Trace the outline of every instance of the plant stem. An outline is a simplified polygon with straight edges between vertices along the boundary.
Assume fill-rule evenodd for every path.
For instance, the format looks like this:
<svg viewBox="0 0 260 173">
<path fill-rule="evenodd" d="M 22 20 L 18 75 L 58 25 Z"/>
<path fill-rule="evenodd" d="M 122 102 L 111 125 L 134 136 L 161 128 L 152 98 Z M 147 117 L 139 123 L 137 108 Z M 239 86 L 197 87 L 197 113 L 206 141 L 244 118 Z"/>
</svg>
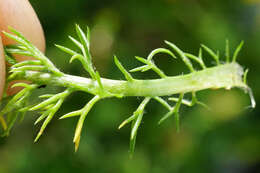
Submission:
<svg viewBox="0 0 260 173">
<path fill-rule="evenodd" d="M 142 80 L 125 81 L 119 80 L 112 80 L 104 78 L 100 79 L 105 90 L 113 94 L 119 94 L 125 96 L 149 96 L 149 97 L 170 95 L 180 93 L 184 93 L 202 90 L 207 89 L 213 89 L 222 88 L 229 89 L 233 87 L 247 88 L 246 84 L 242 81 L 243 70 L 241 66 L 235 62 L 231 62 L 233 63 L 229 63 L 212 67 L 202 70 L 193 72 L 189 74 L 172 77 L 167 77 L 162 79 Z M 87 78 L 64 74 L 60 76 L 48 73 L 31 71 L 25 71 L 17 74 L 16 79 L 23 79 L 31 81 L 38 84 L 51 84 L 53 85 L 72 88 L 72 89 L 84 91 L 92 94 L 97 95 L 99 91 L 99 87 L 98 82 L 92 79 Z"/>
</svg>

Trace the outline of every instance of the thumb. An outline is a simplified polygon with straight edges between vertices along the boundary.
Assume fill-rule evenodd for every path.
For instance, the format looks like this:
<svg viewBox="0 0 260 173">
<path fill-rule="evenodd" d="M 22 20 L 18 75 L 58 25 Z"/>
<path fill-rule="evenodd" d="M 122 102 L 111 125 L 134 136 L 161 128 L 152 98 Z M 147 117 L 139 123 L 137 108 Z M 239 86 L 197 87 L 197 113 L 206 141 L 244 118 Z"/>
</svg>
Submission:
<svg viewBox="0 0 260 173">
<path fill-rule="evenodd" d="M 1 31 L 5 31 L 8 32 L 8 26 L 10 26 L 19 31 L 40 50 L 44 52 L 45 48 L 45 40 L 43 31 L 40 23 L 36 14 L 29 1 L 27 0 L 0 0 L 0 36 L 2 36 L 2 44 L 5 45 L 11 44 L 15 44 L 15 42 L 4 35 Z M 19 91 L 21 88 L 17 87 L 13 88 L 9 88 L 15 81 L 14 82 L 9 84 L 7 88 L 7 95 L 11 95 Z M 1 74 L 0 78 L 1 85 L 4 81 L 3 76 L 4 78 L 4 74 L 2 74 L 4 70 L 3 66 L 0 61 L 0 74 Z M 30 59 L 33 59 L 30 57 L 20 56 L 16 56 L 14 57 L 18 60 L 16 61 L 22 61 Z M 0 90 L 1 90 L 2 85 L 0 86 Z"/>
<path fill-rule="evenodd" d="M 1 36 L 0 37 L 0 101 L 2 97 L 2 96 L 5 83 L 5 61 L 4 57 L 3 48 Z"/>
<path fill-rule="evenodd" d="M 34 10 L 28 0 L 0 0 L 0 31 L 4 31 L 8 32 L 8 26 L 10 26 L 22 33 L 23 35 L 37 47 L 42 51 L 46 50 L 45 49 L 45 41 L 43 31 L 39 20 Z M 16 43 L 1 33 L 3 45 L 14 44 Z M 27 59 L 25 57 L 19 58 L 16 59 L 19 61 Z"/>
</svg>

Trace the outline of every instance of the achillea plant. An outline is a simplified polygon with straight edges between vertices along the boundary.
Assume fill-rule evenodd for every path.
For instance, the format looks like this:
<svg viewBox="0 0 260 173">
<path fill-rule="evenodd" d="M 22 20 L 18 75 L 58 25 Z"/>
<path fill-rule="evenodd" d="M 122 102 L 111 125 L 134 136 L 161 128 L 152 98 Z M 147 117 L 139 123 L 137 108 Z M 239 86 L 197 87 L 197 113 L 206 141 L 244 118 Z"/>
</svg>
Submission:
<svg viewBox="0 0 260 173">
<path fill-rule="evenodd" d="M 237 56 L 243 44 L 243 41 L 236 49 L 232 57 L 229 54 L 228 41 L 226 45 L 225 63 L 221 63 L 219 55 L 204 45 L 201 46 L 198 56 L 184 52 L 171 42 L 165 41 L 169 48 L 159 48 L 152 51 L 146 58 L 136 57 L 136 59 L 145 65 L 133 69 L 129 72 L 145 71 L 151 70 L 158 74 L 159 79 L 146 80 L 134 79 L 128 71 L 125 69 L 116 56 L 114 58 L 115 63 L 124 76 L 126 80 L 115 80 L 102 78 L 93 65 L 89 47 L 90 43 L 90 33 L 89 29 L 84 33 L 78 25 L 76 25 L 76 31 L 78 36 L 78 40 L 72 37 L 69 37 L 74 44 L 78 47 L 80 51 L 76 51 L 60 45 L 55 45 L 61 50 L 67 53 L 71 56 L 70 63 L 75 60 L 79 60 L 84 68 L 89 73 L 90 78 L 75 76 L 63 73 L 41 52 L 17 31 L 11 28 L 13 35 L 5 32 L 4 34 L 18 43 L 16 45 L 5 47 L 5 55 L 8 62 L 12 65 L 9 70 L 8 82 L 15 80 L 26 80 L 31 82 L 30 84 L 24 83 L 16 83 L 12 87 L 22 86 L 24 88 L 15 95 L 5 99 L 9 99 L 0 111 L 0 121 L 2 126 L 5 131 L 4 135 L 8 135 L 17 118 L 24 115 L 27 111 L 39 111 L 41 114 L 34 124 L 39 123 L 43 121 L 41 128 L 35 139 L 35 143 L 43 133 L 48 124 L 53 118 L 67 97 L 74 92 L 79 91 L 83 91 L 94 96 L 83 108 L 67 113 L 59 118 L 62 119 L 73 117 L 78 118 L 73 141 L 75 144 L 75 150 L 78 149 L 80 141 L 82 128 L 85 120 L 88 113 L 97 102 L 102 99 L 114 97 L 118 99 L 129 96 L 143 97 L 143 100 L 138 107 L 129 118 L 125 120 L 119 125 L 119 129 L 131 122 L 130 147 L 130 152 L 133 153 L 138 130 L 144 114 L 144 109 L 152 98 L 164 106 L 169 111 L 159 120 L 159 125 L 168 118 L 174 116 L 176 122 L 177 132 L 179 129 L 179 110 L 181 105 L 192 106 L 197 104 L 208 107 L 196 99 L 196 92 L 202 90 L 224 88 L 229 90 L 234 87 L 238 87 L 249 93 L 251 100 L 251 106 L 255 108 L 255 102 L 251 90 L 246 83 L 246 78 L 248 70 L 244 71 L 242 67 L 236 62 Z M 191 73 L 177 76 L 168 76 L 154 63 L 153 58 L 157 53 L 165 53 L 174 58 L 180 57 Z M 50 85 L 62 87 L 66 89 L 61 93 L 40 95 L 41 101 L 35 105 L 27 104 L 32 92 L 45 85 Z M 207 52 L 217 64 L 213 67 L 207 67 L 202 58 L 202 51 Z M 26 55 L 35 58 L 35 60 L 29 60 L 17 63 L 13 57 L 12 59 L 12 54 Z M 198 63 L 202 70 L 195 70 L 191 61 Z M 191 93 L 192 97 L 190 101 L 184 99 L 184 95 Z M 163 99 L 161 96 L 169 96 L 168 100 Z M 179 94 L 179 97 L 172 97 L 173 94 Z M 175 103 L 174 105 L 169 103 Z"/>
</svg>

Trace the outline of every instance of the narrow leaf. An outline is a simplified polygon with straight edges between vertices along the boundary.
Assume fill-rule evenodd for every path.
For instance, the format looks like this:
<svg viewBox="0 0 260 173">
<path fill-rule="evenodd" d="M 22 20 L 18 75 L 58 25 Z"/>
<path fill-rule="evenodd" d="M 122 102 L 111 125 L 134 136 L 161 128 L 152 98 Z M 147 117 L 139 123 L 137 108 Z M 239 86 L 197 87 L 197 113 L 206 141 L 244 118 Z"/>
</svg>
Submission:
<svg viewBox="0 0 260 173">
<path fill-rule="evenodd" d="M 49 113 L 50 114 L 45 113 L 48 115 L 44 122 L 43 123 L 40 130 L 37 135 L 34 141 L 35 142 L 37 142 L 40 137 L 49 123 L 52 119 L 54 115 L 58 110 L 62 104 L 64 100 L 65 99 L 59 99 L 58 101 L 53 108 L 48 111 Z M 46 116 L 45 114 L 44 116 Z"/>
<path fill-rule="evenodd" d="M 83 45 L 81 43 L 71 36 L 68 36 L 71 41 L 79 48 L 82 50 L 83 49 Z"/>
<path fill-rule="evenodd" d="M 138 67 L 130 70 L 130 72 L 134 72 L 141 71 L 143 72 L 151 69 L 152 67 L 148 65 L 143 65 L 145 66 Z"/>
<path fill-rule="evenodd" d="M 147 60 L 150 61 L 151 61 L 154 56 L 159 53 L 164 53 L 168 54 L 174 58 L 177 59 L 177 58 L 170 50 L 163 48 L 158 48 L 154 50 L 148 55 Z"/>
<path fill-rule="evenodd" d="M 17 63 L 16 59 L 10 54 L 7 54 L 5 51 L 4 53 L 6 62 L 9 64 L 13 65 Z"/>
<path fill-rule="evenodd" d="M 46 111 L 39 117 L 38 117 L 34 124 L 34 125 L 38 124 L 38 123 L 49 115 L 50 111 Z"/>
<path fill-rule="evenodd" d="M 26 83 L 23 83 L 19 82 L 21 83 L 16 83 L 11 86 L 11 88 L 19 87 L 30 88 L 30 85 Z"/>
<path fill-rule="evenodd" d="M 49 98 L 55 95 L 53 94 L 43 94 L 45 95 L 40 95 L 39 98 Z"/>
<path fill-rule="evenodd" d="M 77 110 L 79 111 L 74 111 L 66 114 L 59 118 L 60 119 L 71 118 L 69 117 L 79 116 L 82 112 L 82 110 Z"/>
<path fill-rule="evenodd" d="M 78 121 L 75 132 L 73 141 L 75 145 L 75 151 L 79 150 L 78 149 L 79 144 L 80 140 L 80 137 L 82 129 L 84 122 L 85 119 L 88 113 L 94 105 L 96 102 L 100 100 L 100 98 L 98 95 L 96 96 L 88 102 L 86 106 L 82 109 L 82 113 Z"/>
<path fill-rule="evenodd" d="M 128 81 L 132 82 L 134 79 L 133 78 L 122 65 L 119 61 L 117 57 L 115 55 L 114 57 L 114 61 L 116 65 L 123 74 L 127 80 Z"/>
<path fill-rule="evenodd" d="M 234 53 L 232 61 L 235 62 L 237 58 L 237 56 L 244 44 L 244 40 L 243 42 L 242 40 L 236 49 Z"/>
<path fill-rule="evenodd" d="M 83 59 L 82 55 L 78 54 L 76 54 L 72 56 L 69 62 L 70 63 L 71 63 L 76 59 L 77 59 L 82 62 L 83 60 Z M 88 71 L 88 70 L 87 69 L 87 71 Z"/>
<path fill-rule="evenodd" d="M 4 35 L 13 40 L 17 42 L 18 43 L 23 44 L 21 45 L 26 45 L 27 43 L 21 38 L 12 34 L 8 33 L 4 31 L 1 31 L 5 34 Z"/>
<path fill-rule="evenodd" d="M 8 53 L 13 54 L 17 54 L 27 56 L 33 56 L 31 53 L 31 52 L 25 50 L 17 49 L 12 48 L 14 49 L 7 49 L 6 47 L 5 51 Z"/>
<path fill-rule="evenodd" d="M 172 108 L 165 100 L 158 96 L 153 98 L 160 103 L 166 108 L 170 111 L 171 109 L 172 111 Z"/>
<path fill-rule="evenodd" d="M 0 123 L 4 131 L 5 130 L 7 129 L 7 125 L 5 120 L 3 116 L 0 115 Z"/>
<path fill-rule="evenodd" d="M 131 131 L 130 144 L 130 154 L 133 155 L 135 147 L 137 133 L 139 126 L 140 126 L 143 115 L 143 113 L 139 114 L 136 120 L 137 121 L 133 121 L 133 126 Z"/>
<path fill-rule="evenodd" d="M 16 68 L 21 67 L 27 65 L 42 65 L 41 61 L 37 60 L 28 60 L 24 61 L 14 64 L 12 67 Z"/>
<path fill-rule="evenodd" d="M 19 112 L 15 111 L 17 112 L 9 112 L 8 115 L 8 121 L 7 128 L 4 134 L 4 136 L 8 136 L 10 132 L 10 131 L 15 123 L 16 120 L 18 116 Z"/>
<path fill-rule="evenodd" d="M 191 62 L 190 61 L 185 55 L 185 53 L 174 44 L 168 41 L 165 41 L 165 43 L 171 47 L 171 48 L 177 52 L 185 64 L 189 69 L 192 73 L 193 72 L 195 71 L 193 67 Z"/>
<path fill-rule="evenodd" d="M 249 69 L 246 69 L 243 75 L 243 80 L 244 84 L 248 85 L 247 84 L 247 76 Z"/>
<path fill-rule="evenodd" d="M 158 125 L 162 124 L 165 120 L 172 116 L 172 115 L 174 112 L 174 107 L 171 109 L 172 110 L 167 113 L 159 120 Z"/>
<path fill-rule="evenodd" d="M 66 47 L 59 45 L 55 44 L 55 46 L 66 53 L 71 54 L 69 55 L 73 55 L 78 54 L 78 53 Z"/>
<path fill-rule="evenodd" d="M 149 64 L 150 61 L 149 61 L 144 58 L 137 56 L 135 56 L 136 59 L 141 62 L 145 64 Z"/>
<path fill-rule="evenodd" d="M 139 115 L 138 114 L 134 114 L 128 118 L 121 123 L 118 128 L 118 129 L 122 129 L 121 128 L 135 119 L 137 119 L 135 118 Z"/>
<path fill-rule="evenodd" d="M 199 63 L 202 68 L 202 69 L 206 69 L 206 67 L 204 63 L 201 58 L 200 58 L 188 53 L 185 53 L 186 57 L 187 57 L 197 62 L 198 63 Z"/>
<path fill-rule="evenodd" d="M 19 67 L 15 68 L 11 68 L 10 72 L 21 71 L 41 71 L 46 70 L 46 67 L 41 65 L 26 65 Z"/>
<path fill-rule="evenodd" d="M 202 44 L 201 43 L 202 48 L 210 55 L 214 58 L 217 64 L 220 64 L 219 60 L 219 56 L 215 53 L 213 53 L 215 52 L 206 46 Z"/>
<path fill-rule="evenodd" d="M 48 99 L 46 99 L 46 100 L 31 108 L 30 107 L 30 111 L 32 111 L 45 107 L 50 104 L 60 99 L 65 99 L 65 97 L 69 95 L 72 91 L 68 89 L 64 91 L 53 96 Z"/>
<path fill-rule="evenodd" d="M 84 57 L 86 57 L 86 61 L 90 64 L 91 64 L 91 56 L 89 50 L 90 49 L 89 42 L 89 38 L 88 39 L 85 34 L 82 30 L 79 26 L 79 25 L 76 24 L 76 31 L 81 43 L 82 43 L 83 47 L 82 50 Z M 91 37 L 90 36 L 90 32 L 88 27 L 87 33 L 88 37 Z M 91 65 L 90 65 L 91 67 L 93 66 Z"/>
<path fill-rule="evenodd" d="M 230 50 L 229 45 L 229 41 L 227 38 L 226 41 L 225 52 L 226 62 L 229 63 L 230 59 L 230 53 L 229 48 Z"/>
</svg>

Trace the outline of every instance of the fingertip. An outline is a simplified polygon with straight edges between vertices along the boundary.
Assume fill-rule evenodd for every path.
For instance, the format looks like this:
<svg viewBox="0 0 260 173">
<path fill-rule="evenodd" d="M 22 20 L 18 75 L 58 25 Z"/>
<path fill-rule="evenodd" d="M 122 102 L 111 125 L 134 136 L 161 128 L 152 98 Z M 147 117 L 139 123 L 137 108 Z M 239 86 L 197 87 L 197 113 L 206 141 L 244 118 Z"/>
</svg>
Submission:
<svg viewBox="0 0 260 173">
<path fill-rule="evenodd" d="M 9 32 L 8 27 L 11 27 L 22 33 L 28 40 L 34 44 L 37 48 L 43 52 L 45 51 L 45 40 L 43 30 L 39 20 L 34 10 L 28 0 L 0 0 L 0 36 L 2 36 L 1 46 L 2 47 L 2 45 L 15 44 L 15 42 L 4 35 L 1 31 Z M 0 94 L 2 95 L 4 84 L 5 86 L 5 65 L 3 53 L 3 49 L 1 47 L 0 68 Z M 21 89 L 19 87 L 11 89 L 9 84 L 6 91 L 9 96 L 15 93 Z M 32 59 L 34 59 L 31 57 L 14 55 L 17 61 L 22 61 Z"/>
<path fill-rule="evenodd" d="M 0 0 L 0 31 L 4 31 L 8 32 L 9 31 L 8 27 L 10 26 L 10 27 L 14 28 L 20 32 L 30 41 L 40 50 L 43 52 L 45 51 L 45 40 L 43 30 L 39 20 L 34 10 L 28 0 Z M 7 37 L 1 32 L 0 34 L 2 37 L 3 45 L 14 44 L 15 42 Z M 17 57 L 18 61 L 26 60 L 28 58 L 24 57 Z"/>
</svg>

